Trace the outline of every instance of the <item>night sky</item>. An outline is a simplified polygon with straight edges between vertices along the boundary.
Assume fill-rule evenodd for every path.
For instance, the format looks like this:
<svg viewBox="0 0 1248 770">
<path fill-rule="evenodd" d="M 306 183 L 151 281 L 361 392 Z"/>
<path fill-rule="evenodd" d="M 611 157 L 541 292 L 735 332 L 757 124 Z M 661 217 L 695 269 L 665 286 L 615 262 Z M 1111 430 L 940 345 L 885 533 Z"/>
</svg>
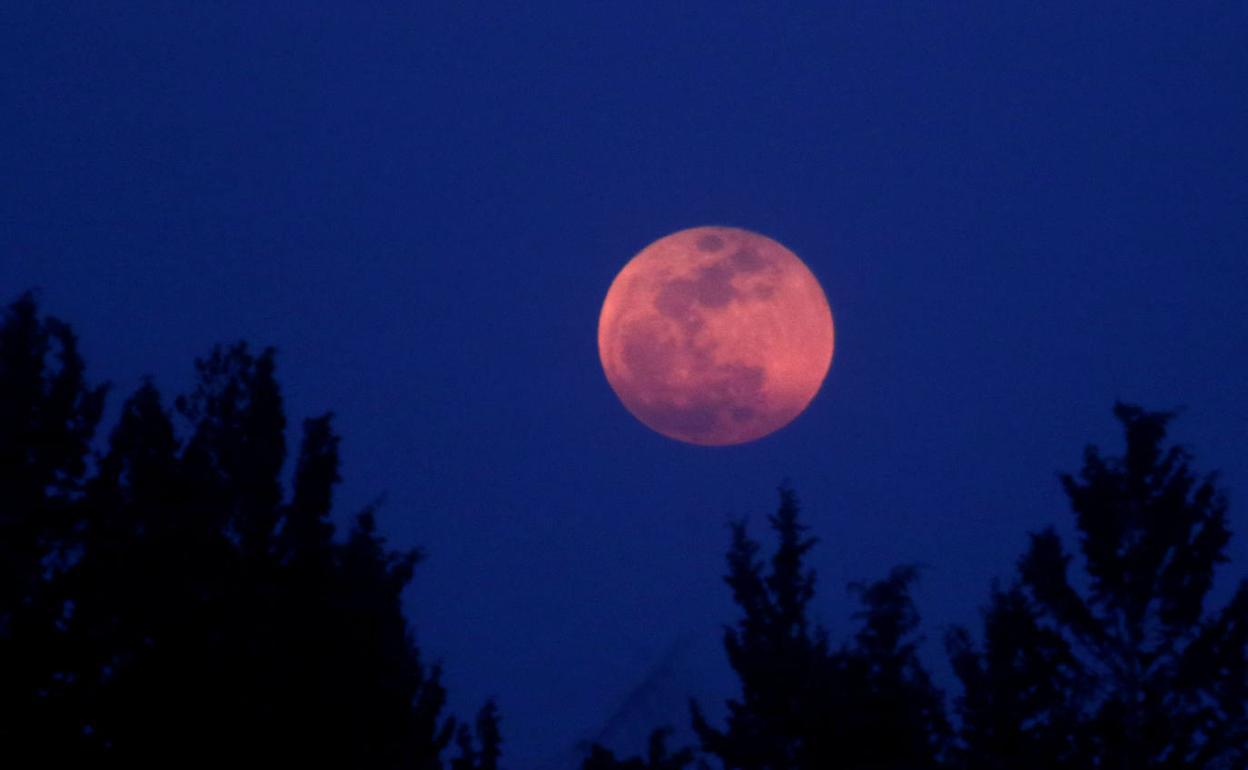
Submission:
<svg viewBox="0 0 1248 770">
<path fill-rule="evenodd" d="M 1055 473 L 1078 468 L 1085 443 L 1120 449 L 1113 400 L 1184 410 L 1172 431 L 1232 493 L 1232 575 L 1248 564 L 1248 310 L 1248 3 L 882 3 L 823 4 L 621 3 L 13 3 L 0 12 L 0 289 L 5 303 L 38 286 L 43 308 L 75 325 L 93 378 L 113 382 L 110 413 L 149 374 L 168 397 L 191 386 L 194 360 L 222 341 L 275 346 L 291 422 L 332 409 L 345 442 L 338 520 L 383 495 L 380 524 L 394 546 L 426 549 L 407 603 L 424 654 L 442 660 L 454 710 L 468 716 L 486 696 L 499 697 L 509 767 L 536 767 L 594 736 L 673 645 L 693 645 L 703 700 L 731 692 L 716 629 L 736 616 L 721 575 L 730 519 L 750 515 L 760 536 L 781 479 L 790 478 L 817 537 L 818 615 L 838 641 L 850 631 L 848 581 L 880 578 L 897 562 L 925 564 L 918 595 L 932 669 L 949 685 L 939 641 L 949 623 L 974 623 L 994 577 L 1007 579 L 1031 529 L 1070 522 Z M 751 228 L 798 253 L 824 285 L 837 326 L 830 376 L 808 410 L 781 432 L 745 446 L 706 449 L 653 434 L 623 408 L 603 377 L 596 349 L 597 314 L 612 278 L 649 241 L 703 223 Z"/>
</svg>

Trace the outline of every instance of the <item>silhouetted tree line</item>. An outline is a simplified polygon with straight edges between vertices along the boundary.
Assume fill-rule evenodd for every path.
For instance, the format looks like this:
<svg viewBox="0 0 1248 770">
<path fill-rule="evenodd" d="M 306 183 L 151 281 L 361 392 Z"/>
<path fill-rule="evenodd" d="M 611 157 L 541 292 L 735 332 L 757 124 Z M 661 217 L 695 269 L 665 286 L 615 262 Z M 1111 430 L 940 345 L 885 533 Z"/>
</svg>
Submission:
<svg viewBox="0 0 1248 770">
<path fill-rule="evenodd" d="M 338 440 L 328 415 L 304 420 L 289 491 L 283 489 L 287 427 L 271 351 L 220 347 L 198 362 L 195 390 L 167 404 L 150 382 L 126 399 L 111 433 L 96 440 L 107 390 L 88 382 L 71 328 L 38 313 L 34 298 L 25 294 L 0 318 L 0 767 L 310 767 L 499 770 L 502 741 L 498 709 L 488 701 L 470 724 L 448 716 L 438 668 L 422 660 L 399 601 L 421 554 L 387 548 L 367 508 L 340 534 L 329 518 L 338 476 Z M 808 617 L 817 584 L 805 558 L 816 542 L 800 519 L 796 495 L 786 487 L 769 522 L 777 544 L 767 559 L 742 520 L 732 527 L 726 579 L 740 614 L 725 630 L 724 648 L 741 687 L 718 726 L 690 703 L 697 746 L 669 748 L 670 728 L 655 729 L 646 755 L 622 759 L 604 746 L 591 747 L 582 770 L 681 770 L 691 766 L 746 770 L 1085 770 L 1243 770 L 1248 762 L 1248 581 L 1220 608 L 1206 607 L 1216 568 L 1227 559 L 1227 503 L 1213 476 L 1198 476 L 1186 451 L 1164 442 L 1170 415 L 1121 404 L 1114 409 L 1127 438 L 1121 458 L 1088 448 L 1080 474 L 1062 476 L 1079 534 L 1077 559 L 1052 529 L 1034 534 L 1011 582 L 990 589 L 979 634 L 956 628 L 945 639 L 959 689 L 950 698 L 935 685 L 919 657 L 919 614 L 909 592 L 919 571 L 906 565 L 857 590 L 856 632 L 840 645 Z"/>
<path fill-rule="evenodd" d="M 254 354 L 243 344 L 217 349 L 197 363 L 196 389 L 168 406 L 149 382 L 128 398 L 103 448 L 94 449 L 106 389 L 88 383 L 73 332 L 56 318 L 41 318 L 28 294 L 9 307 L 0 326 L 0 766 L 19 768 L 126 767 L 254 767 L 443 768 L 446 753 L 454 770 L 495 770 L 499 753 L 498 715 L 491 703 L 483 709 L 472 732 L 444 714 L 445 693 L 437 668 L 422 661 L 400 607 L 400 595 L 421 555 L 387 548 L 369 509 L 359 513 L 340 538 L 330 520 L 333 492 L 339 480 L 338 440 L 328 414 L 304 421 L 289 494 L 279 480 L 287 461 L 286 422 L 270 349 Z"/>
<path fill-rule="evenodd" d="M 725 631 L 724 647 L 740 683 L 740 697 L 729 701 L 726 725 L 711 726 L 693 701 L 692 724 L 702 753 L 729 770 L 1058 770 L 1242 770 L 1248 766 L 1248 583 L 1242 579 L 1228 604 L 1214 611 L 1204 606 L 1229 540 L 1226 500 L 1211 475 L 1198 477 L 1184 448 L 1164 444 L 1169 415 L 1119 403 L 1114 410 L 1125 431 L 1125 455 L 1109 458 L 1089 446 L 1079 476 L 1061 476 L 1080 534 L 1078 563 L 1052 528 L 1033 534 L 1010 585 L 992 587 L 978 640 L 965 628 L 952 629 L 945 642 L 960 688 L 947 712 L 945 695 L 932 682 L 917 654 L 919 616 L 908 590 L 918 575 L 915 567 L 899 567 L 877 583 L 855 587 L 860 596 L 859 629 L 849 642 L 833 649 L 825 629 L 810 624 L 806 610 L 814 594 L 815 575 L 802 561 L 815 542 L 800 522 L 794 493 L 782 487 L 779 509 L 769 520 L 779 542 L 769 561 L 762 560 L 742 521 L 733 527 L 726 580 L 742 616 Z M 620 761 L 604 747 L 594 746 L 582 770 L 683 770 L 697 759 L 690 751 Z M 1073 562 L 1083 574 L 1071 576 Z"/>
</svg>

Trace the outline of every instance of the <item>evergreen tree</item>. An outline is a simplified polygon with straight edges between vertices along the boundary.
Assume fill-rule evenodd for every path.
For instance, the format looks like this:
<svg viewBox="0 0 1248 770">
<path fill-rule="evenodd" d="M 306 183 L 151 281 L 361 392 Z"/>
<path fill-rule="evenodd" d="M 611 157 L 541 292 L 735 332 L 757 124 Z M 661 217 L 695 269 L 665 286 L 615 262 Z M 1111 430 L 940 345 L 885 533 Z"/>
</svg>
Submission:
<svg viewBox="0 0 1248 770">
<path fill-rule="evenodd" d="M 809 623 L 806 610 L 814 595 L 815 575 L 803 560 L 815 543 L 799 520 L 797 499 L 791 489 L 781 488 L 779 510 L 769 520 L 779 542 L 766 573 L 757 555 L 760 546 L 748 537 L 743 523 L 734 524 L 727 579 L 743 617 L 725 632 L 725 649 L 741 684 L 741 698 L 728 701 L 728 724 L 722 729 L 709 725 L 694 702 L 693 725 L 705 752 L 716 757 L 727 770 L 807 770 L 933 767 L 941 760 L 948 733 L 941 692 L 932 685 L 917 656 L 917 613 L 907 591 L 918 573 L 912 568 L 898 568 L 886 579 L 859 589 L 864 608 L 856 616 L 863 624 L 853 643 L 831 651 L 825 629 Z"/>
<path fill-rule="evenodd" d="M 66 574 L 67 591 L 75 606 L 67 628 L 73 658 L 59 662 L 74 672 L 74 699 L 82 705 L 81 721 L 95 760 L 128 754 L 130 743 L 141 741 L 146 722 L 147 745 L 161 752 L 175 751 L 179 721 L 187 716 L 175 708 L 152 709 L 154 704 L 170 706 L 198 687 L 184 676 L 168 677 L 168 668 L 189 654 L 212 654 L 206 646 L 213 634 L 204 605 L 210 596 L 208 579 L 220 571 L 220 560 L 228 556 L 228 543 L 213 538 L 214 532 L 186 513 L 191 496 L 183 481 L 174 426 L 154 386 L 147 382 L 126 402 L 95 477 L 88 482 L 82 518 L 74 540 L 80 554 Z"/>
<path fill-rule="evenodd" d="M 986 614 L 984 650 L 976 650 L 965 631 L 951 638 L 954 664 L 966 690 L 960 701 L 965 763 L 969 768 L 1087 767 L 1135 770 L 1243 768 L 1248 762 L 1248 583 L 1243 580 L 1229 603 L 1217 612 L 1204 608 L 1217 565 L 1225 560 L 1227 503 L 1213 476 L 1197 476 L 1186 449 L 1163 444 L 1171 415 L 1119 403 L 1114 410 L 1125 431 L 1125 455 L 1108 459 L 1089 446 L 1080 476 L 1061 476 L 1074 513 L 1085 577 L 1073 581 L 1067 573 L 1073 560 L 1052 528 L 1033 535 L 1014 588 L 995 592 Z"/>
<path fill-rule="evenodd" d="M 647 754 L 644 758 L 639 756 L 626 759 L 617 759 L 613 752 L 598 744 L 591 746 L 590 752 L 582 763 L 581 770 L 683 770 L 694 762 L 695 754 L 691 748 L 684 748 L 672 753 L 668 752 L 667 741 L 671 733 L 671 728 L 659 728 L 652 731 L 649 738 Z"/>
<path fill-rule="evenodd" d="M 77 732 L 69 725 L 74 716 L 64 691 L 73 684 L 70 674 L 52 663 L 65 654 L 63 624 L 72 606 L 61 585 L 66 562 L 74 556 L 67 541 L 74 529 L 82 489 L 88 472 L 90 444 L 103 409 L 105 387 L 87 385 L 76 338 L 68 326 L 54 318 L 40 319 L 33 295 L 28 292 L 8 307 L 0 323 L 0 742 L 20 763 L 38 755 L 46 744 L 76 745 Z"/>
<path fill-rule="evenodd" d="M 270 349 L 255 355 L 243 345 L 217 349 L 197 364 L 199 384 L 169 410 L 151 382 L 129 397 L 93 470 L 89 450 L 105 392 L 86 386 L 72 333 L 56 320 L 41 321 L 29 295 L 11 307 L 0 329 L 0 635 L 0 760 L 7 765 L 126 767 L 320 766 L 438 770 L 457 725 L 444 712 L 446 695 L 437 667 L 424 664 L 402 611 L 401 595 L 421 554 L 388 549 L 370 508 L 357 516 L 344 539 L 336 539 L 330 516 L 339 475 L 338 440 L 328 415 L 305 421 L 289 497 L 283 491 L 286 422 Z M 480 770 L 497 770 L 500 739 L 492 703 L 479 717 Z"/>
<path fill-rule="evenodd" d="M 720 729 L 708 724 L 695 701 L 692 705 L 693 726 L 704 751 L 718 758 L 727 770 L 786 770 L 807 767 L 812 729 L 827 711 L 825 684 L 834 665 L 823 628 L 810 628 L 806 608 L 814 593 L 815 575 L 802 561 L 815 543 L 798 519 L 798 502 L 792 489 L 781 487 L 779 510 L 768 521 L 780 540 L 767 573 L 758 557 L 759 545 L 749 537 L 744 520 L 733 524 L 726 580 L 743 615 L 734 627 L 725 629 L 724 643 L 728 661 L 740 680 L 741 698 L 728 701 L 727 727 Z"/>
<path fill-rule="evenodd" d="M 476 740 L 466 725 L 460 725 L 455 739 L 459 755 L 451 761 L 450 770 L 498 770 L 501 753 L 502 736 L 499 727 L 500 718 L 494 700 L 489 700 L 479 712 L 476 721 Z"/>
<path fill-rule="evenodd" d="M 945 714 L 943 693 L 935 687 L 919 658 L 918 612 L 910 595 L 910 588 L 919 575 L 916 567 L 904 566 L 893 569 L 887 577 L 871 584 L 854 584 L 863 607 L 854 616 L 861 625 L 851 644 L 844 647 L 838 656 L 831 686 L 836 707 L 825 732 L 817 740 L 820 766 L 827 768 L 934 768 L 940 766 L 952 734 Z"/>
<path fill-rule="evenodd" d="M 1092 767 L 1089 748 L 1083 744 L 1078 727 L 1082 703 L 1089 694 L 1080 663 L 1061 634 L 1041 623 L 1028 596 L 1020 586 L 1005 590 L 995 587 L 985 616 L 983 649 L 978 651 L 966 629 L 954 629 L 947 640 L 953 668 L 964 689 L 955 702 L 962 721 L 957 766 L 970 770 L 1050 770 L 1057 767 L 1078 770 Z"/>
</svg>

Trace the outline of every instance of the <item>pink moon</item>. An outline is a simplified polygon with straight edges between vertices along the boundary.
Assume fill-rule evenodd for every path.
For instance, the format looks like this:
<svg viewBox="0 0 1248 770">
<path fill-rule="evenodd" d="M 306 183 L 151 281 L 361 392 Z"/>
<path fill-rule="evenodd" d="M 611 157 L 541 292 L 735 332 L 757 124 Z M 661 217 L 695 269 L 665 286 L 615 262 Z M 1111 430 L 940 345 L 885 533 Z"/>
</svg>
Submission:
<svg viewBox="0 0 1248 770">
<path fill-rule="evenodd" d="M 778 431 L 802 413 L 819 390 L 830 366 L 834 344 L 834 328 L 828 301 L 815 276 L 793 252 L 766 236 L 738 228 L 706 226 L 679 231 L 653 242 L 629 261 L 612 282 L 601 310 L 598 328 L 599 355 L 607 380 L 627 410 L 645 425 L 665 436 L 688 443 L 711 446 L 742 444 Z"/>
</svg>

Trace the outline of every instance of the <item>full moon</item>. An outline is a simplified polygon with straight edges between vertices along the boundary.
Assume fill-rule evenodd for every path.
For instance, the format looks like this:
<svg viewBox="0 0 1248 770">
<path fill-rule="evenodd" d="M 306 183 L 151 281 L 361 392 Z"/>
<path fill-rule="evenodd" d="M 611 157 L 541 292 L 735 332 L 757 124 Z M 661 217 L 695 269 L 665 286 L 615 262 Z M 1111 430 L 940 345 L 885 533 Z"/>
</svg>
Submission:
<svg viewBox="0 0 1248 770">
<path fill-rule="evenodd" d="M 628 411 L 644 424 L 666 437 L 698 445 L 733 445 L 759 439 L 787 425 L 807 407 L 825 379 L 833 353 L 834 327 L 827 299 L 815 276 L 794 253 L 770 238 L 746 230 L 728 227 L 697 227 L 673 233 L 650 244 L 628 262 L 611 284 L 600 314 L 598 330 L 599 356 L 608 381 Z"/>
</svg>

